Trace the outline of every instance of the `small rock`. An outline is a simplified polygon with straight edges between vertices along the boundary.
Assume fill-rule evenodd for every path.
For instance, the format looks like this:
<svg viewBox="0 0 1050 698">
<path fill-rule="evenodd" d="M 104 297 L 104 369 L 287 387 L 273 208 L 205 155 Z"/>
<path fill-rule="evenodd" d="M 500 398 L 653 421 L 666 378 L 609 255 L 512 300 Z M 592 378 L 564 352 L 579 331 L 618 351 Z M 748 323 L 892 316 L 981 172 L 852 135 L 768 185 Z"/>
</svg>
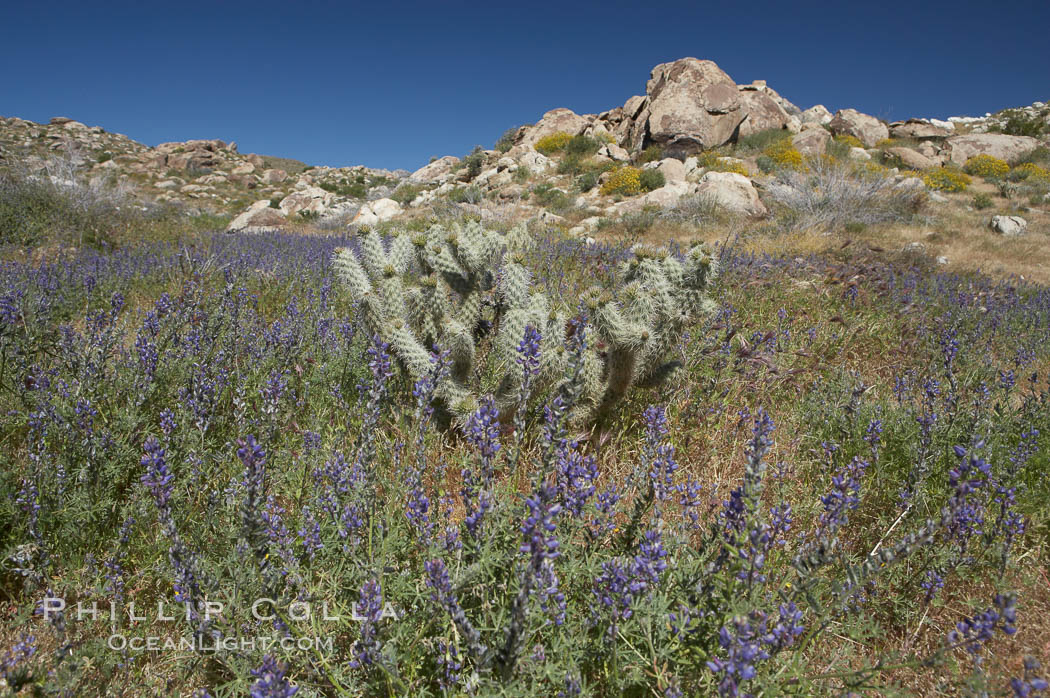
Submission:
<svg viewBox="0 0 1050 698">
<path fill-rule="evenodd" d="M 946 265 L 950 262 L 949 261 L 947 257 L 942 255 L 943 256 L 938 256 L 936 259 L 936 263 L 939 265 Z"/>
</svg>

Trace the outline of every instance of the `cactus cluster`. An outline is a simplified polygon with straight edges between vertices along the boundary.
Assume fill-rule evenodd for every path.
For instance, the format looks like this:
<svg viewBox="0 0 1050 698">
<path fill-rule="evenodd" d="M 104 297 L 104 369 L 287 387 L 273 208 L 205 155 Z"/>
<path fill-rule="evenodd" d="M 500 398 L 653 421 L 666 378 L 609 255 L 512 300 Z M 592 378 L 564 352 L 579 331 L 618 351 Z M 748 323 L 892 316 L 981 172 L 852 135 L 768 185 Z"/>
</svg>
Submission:
<svg viewBox="0 0 1050 698">
<path fill-rule="evenodd" d="M 540 363 L 533 387 L 536 394 L 555 387 L 565 378 L 569 357 L 565 341 L 572 317 L 585 311 L 592 331 L 583 359 L 583 390 L 574 418 L 583 425 L 604 419 L 633 385 L 658 385 L 678 364 L 665 360 L 688 322 L 712 307 L 705 294 L 715 274 L 715 261 L 699 246 L 694 246 L 680 259 L 665 252 L 639 248 L 632 259 L 621 266 L 617 284 L 611 289 L 592 288 L 584 295 L 581 305 L 554 302 L 532 285 L 532 274 L 523 263 L 532 240 L 523 226 L 503 234 L 472 223 L 433 226 L 423 233 L 394 233 L 386 243 L 376 231 L 366 230 L 359 235 L 359 253 L 345 248 L 335 252 L 334 267 L 359 307 L 368 330 L 390 343 L 392 351 L 415 379 L 430 369 L 431 347 L 447 351 L 452 368 L 435 393 L 448 416 L 462 419 L 476 408 L 479 393 L 490 392 L 495 396 L 503 420 L 511 420 L 520 400 L 522 373 L 515 360 L 527 326 L 533 326 L 542 336 Z"/>
</svg>

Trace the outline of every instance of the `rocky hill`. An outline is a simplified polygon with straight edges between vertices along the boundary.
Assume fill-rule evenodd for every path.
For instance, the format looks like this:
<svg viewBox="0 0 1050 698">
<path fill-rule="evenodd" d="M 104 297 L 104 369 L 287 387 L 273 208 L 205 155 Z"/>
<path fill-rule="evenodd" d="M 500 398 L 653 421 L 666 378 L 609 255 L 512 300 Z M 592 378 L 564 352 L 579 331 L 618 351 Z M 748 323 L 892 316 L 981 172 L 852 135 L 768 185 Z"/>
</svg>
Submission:
<svg viewBox="0 0 1050 698">
<path fill-rule="evenodd" d="M 994 184 L 998 195 L 1015 203 L 1005 208 L 1046 207 L 1045 167 L 1034 161 L 1010 179 L 1010 167 L 1044 152 L 1050 130 L 1050 109 L 1043 103 L 977 117 L 956 117 L 946 120 L 916 118 L 889 123 L 848 108 L 832 113 L 820 104 L 802 110 L 761 80 L 739 85 L 712 61 L 685 58 L 653 67 L 643 95 L 630 96 L 624 104 L 598 114 L 577 114 L 566 108 L 550 110 L 536 123 L 508 131 L 492 149 L 436 159 L 415 172 L 379 170 L 360 166 L 328 168 L 238 151 L 236 144 L 213 139 L 166 143 L 153 147 L 62 117 L 42 125 L 15 118 L 0 119 L 0 163 L 56 179 L 53 163 L 59 154 L 80 175 L 122 182 L 143 198 L 231 216 L 229 230 L 261 230 L 299 226 L 339 229 L 431 214 L 435 207 L 454 206 L 466 214 L 506 221 L 534 219 L 584 236 L 641 212 L 720 211 L 723 215 L 768 220 L 775 211 L 798 206 L 808 193 L 798 180 L 798 173 L 847 166 L 854 178 L 876 177 L 878 184 L 865 201 L 891 201 L 928 192 L 935 203 L 966 187 L 955 174 L 966 168 Z M 834 218 L 835 224 L 878 222 L 881 214 L 861 215 Z M 976 157 L 992 158 L 995 172 L 975 171 L 967 164 Z"/>
</svg>

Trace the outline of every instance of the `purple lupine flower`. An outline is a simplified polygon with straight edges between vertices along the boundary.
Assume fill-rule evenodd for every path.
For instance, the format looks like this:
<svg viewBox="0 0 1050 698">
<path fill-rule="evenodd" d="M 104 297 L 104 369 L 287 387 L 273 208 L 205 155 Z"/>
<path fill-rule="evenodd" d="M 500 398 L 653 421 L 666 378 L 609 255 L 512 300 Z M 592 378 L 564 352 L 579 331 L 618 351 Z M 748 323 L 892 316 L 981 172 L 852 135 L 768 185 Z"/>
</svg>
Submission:
<svg viewBox="0 0 1050 698">
<path fill-rule="evenodd" d="M 1041 667 L 1039 662 L 1033 657 L 1025 657 L 1024 662 L 1024 673 L 1022 678 L 1011 678 L 1011 688 L 1014 694 L 1015 698 L 1028 698 L 1046 692 L 1050 689 L 1050 683 L 1045 679 L 1037 675 Z"/>
<path fill-rule="evenodd" d="M 172 434 L 177 428 L 177 423 L 174 412 L 168 409 L 164 409 L 160 414 L 160 419 L 159 423 L 161 430 L 165 436 L 170 438 Z"/>
<path fill-rule="evenodd" d="M 437 662 L 442 672 L 438 677 L 439 686 L 443 692 L 448 693 L 460 683 L 460 674 L 464 665 L 454 644 L 448 644 L 440 639 L 437 644 Z"/>
<path fill-rule="evenodd" d="M 655 529 L 650 529 L 645 532 L 634 559 L 631 571 L 633 579 L 629 587 L 633 595 L 638 596 L 647 590 L 657 587 L 662 573 L 668 566 L 664 559 L 667 554 L 663 547 L 661 533 Z"/>
<path fill-rule="evenodd" d="M 305 553 L 310 560 L 313 560 L 317 552 L 323 548 L 321 537 L 320 525 L 308 507 L 304 507 L 302 513 L 302 519 L 299 534 Z"/>
<path fill-rule="evenodd" d="M 925 575 L 921 586 L 926 592 L 925 597 L 926 603 L 935 598 L 945 585 L 945 580 L 942 574 L 936 570 L 928 570 Z"/>
<path fill-rule="evenodd" d="M 717 689 L 720 696 L 740 696 L 740 683 L 753 679 L 757 674 L 755 665 L 770 657 L 764 639 L 767 634 L 765 616 L 759 612 L 753 612 L 748 618 L 737 617 L 719 631 L 719 643 L 726 656 L 716 658 L 707 662 L 707 667 L 717 675 L 722 675 Z"/>
<path fill-rule="evenodd" d="M 0 659 L 0 674 L 13 692 L 18 693 L 22 685 L 20 674 L 25 669 L 24 665 L 37 653 L 36 642 L 34 635 L 23 635 Z"/>
<path fill-rule="evenodd" d="M 674 447 L 665 440 L 668 433 L 666 414 L 662 407 L 652 406 L 645 410 L 644 417 L 646 428 L 644 455 L 649 465 L 649 478 L 655 499 L 654 506 L 654 516 L 658 521 L 661 517 L 662 506 L 669 498 L 674 490 L 673 476 L 678 467 L 674 457 Z"/>
<path fill-rule="evenodd" d="M 475 658 L 479 658 L 485 653 L 485 648 L 480 641 L 480 634 L 473 626 L 467 618 L 457 599 L 451 583 L 445 563 L 442 559 L 438 558 L 424 562 L 424 569 L 426 576 L 425 582 L 430 591 L 431 600 L 442 608 L 448 613 L 460 634 L 464 638 L 471 653 Z"/>
<path fill-rule="evenodd" d="M 141 460 L 141 464 L 147 468 L 147 473 L 141 477 L 142 481 L 147 487 L 153 497 L 158 510 L 166 510 L 173 491 L 172 481 L 174 477 L 168 470 L 165 450 L 154 437 L 149 437 L 144 446 L 145 454 Z"/>
<path fill-rule="evenodd" d="M 267 523 L 264 518 L 263 508 L 267 499 L 266 492 L 265 452 L 253 435 L 249 435 L 244 439 L 238 441 L 237 456 L 245 467 L 241 484 L 245 492 L 240 511 L 241 535 L 243 540 L 254 555 L 264 576 L 269 572 L 270 565 L 268 559 L 269 553 Z"/>
<path fill-rule="evenodd" d="M 360 638 L 355 642 L 353 647 L 354 655 L 349 665 L 353 668 L 367 667 L 373 665 L 379 658 L 380 645 L 377 638 L 378 630 L 377 625 L 382 615 L 384 605 L 381 586 L 377 580 L 371 579 L 363 584 L 359 592 L 359 599 L 355 612 L 363 619 L 360 625 L 361 631 Z"/>
<path fill-rule="evenodd" d="M 476 539 L 480 537 L 483 524 L 483 518 L 492 505 L 491 485 L 494 472 L 493 468 L 496 455 L 500 449 L 499 436 L 499 415 L 493 398 L 489 395 L 469 418 L 466 427 L 466 439 L 476 450 L 479 456 L 478 469 L 465 468 L 462 472 L 463 483 L 461 494 L 466 511 L 465 524 L 472 537 Z"/>
<path fill-rule="evenodd" d="M 250 689 L 250 698 L 290 698 L 298 692 L 298 687 L 292 686 L 286 677 L 287 667 L 278 663 L 271 655 L 265 655 L 261 665 L 250 672 L 257 680 Z"/>
<path fill-rule="evenodd" d="M 104 588 L 107 593 L 111 594 L 117 603 L 124 603 L 125 577 L 126 573 L 123 567 L 127 554 L 126 546 L 130 538 L 131 529 L 135 522 L 134 518 L 129 516 L 124 520 L 119 533 L 117 549 L 104 563 L 106 584 Z"/>
<path fill-rule="evenodd" d="M 856 509 L 859 505 L 860 480 L 868 466 L 867 462 L 855 457 L 849 464 L 841 468 L 832 478 L 832 490 L 820 498 L 824 508 L 819 524 L 821 536 L 831 535 L 847 523 L 849 512 Z"/>
<path fill-rule="evenodd" d="M 429 513 L 430 501 L 426 494 L 423 479 L 427 464 L 426 449 L 426 433 L 434 412 L 432 401 L 438 385 L 447 375 L 449 370 L 448 352 L 431 354 L 431 370 L 416 382 L 413 389 L 413 394 L 416 399 L 416 412 L 415 417 L 417 426 L 415 445 L 416 454 L 414 464 L 406 470 L 405 483 L 407 494 L 406 517 L 418 536 L 425 540 L 430 538 L 433 528 Z"/>
<path fill-rule="evenodd" d="M 993 606 L 974 616 L 960 621 L 948 636 L 948 642 L 953 646 L 963 647 L 979 663 L 984 644 L 991 640 L 996 630 L 1000 630 L 1007 635 L 1013 635 L 1016 631 L 1016 597 L 1012 595 L 996 595 Z"/>
</svg>

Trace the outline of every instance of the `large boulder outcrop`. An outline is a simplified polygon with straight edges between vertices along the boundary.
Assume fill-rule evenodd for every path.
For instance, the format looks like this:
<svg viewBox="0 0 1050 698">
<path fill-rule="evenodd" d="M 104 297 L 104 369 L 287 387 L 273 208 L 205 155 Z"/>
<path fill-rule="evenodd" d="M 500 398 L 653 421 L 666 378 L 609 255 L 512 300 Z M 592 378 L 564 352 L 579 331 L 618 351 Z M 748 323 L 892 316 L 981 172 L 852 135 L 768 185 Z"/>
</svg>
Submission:
<svg viewBox="0 0 1050 698">
<path fill-rule="evenodd" d="M 402 207 L 398 202 L 391 199 L 383 198 L 368 203 L 362 206 L 357 213 L 352 221 L 352 224 L 359 225 L 372 225 L 392 219 L 402 212 Z"/>
<path fill-rule="evenodd" d="M 853 109 L 844 109 L 838 111 L 828 124 L 828 128 L 836 135 L 846 135 L 856 137 L 868 148 L 874 147 L 877 143 L 889 137 L 889 128 L 876 118 Z"/>
<path fill-rule="evenodd" d="M 648 103 L 639 114 L 635 124 L 644 123 L 641 128 L 632 131 L 632 144 L 658 144 L 670 154 L 690 154 L 722 145 L 734 138 L 747 113 L 739 92 L 733 80 L 712 61 L 685 58 L 673 62 L 657 65 L 652 71 L 647 86 Z"/>
<path fill-rule="evenodd" d="M 546 112 L 539 122 L 531 126 L 522 127 L 516 136 L 515 143 L 533 146 L 544 137 L 560 132 L 564 132 L 574 136 L 582 133 L 591 125 L 591 120 L 578 115 L 570 109 L 564 108 L 558 108 Z"/>
<path fill-rule="evenodd" d="M 320 215 L 328 213 L 328 209 L 334 198 L 333 194 L 319 187 L 307 186 L 290 194 L 280 201 L 280 211 L 287 216 L 303 212 L 313 213 Z"/>
<path fill-rule="evenodd" d="M 886 152 L 898 160 L 903 167 L 914 170 L 922 170 L 937 167 L 939 163 L 913 149 L 904 147 L 890 147 Z"/>
<path fill-rule="evenodd" d="M 831 112 L 821 103 L 803 111 L 800 116 L 802 123 L 812 123 L 820 125 L 826 125 L 834 118 Z"/>
<path fill-rule="evenodd" d="M 412 173 L 408 178 L 408 182 L 419 183 L 424 183 L 442 181 L 448 177 L 461 160 L 457 157 L 449 155 L 437 159 Z"/>
<path fill-rule="evenodd" d="M 791 117 L 772 96 L 761 90 L 740 90 L 740 99 L 746 116 L 739 126 L 738 136 L 745 136 L 767 130 L 786 128 L 791 121 Z"/>
<path fill-rule="evenodd" d="M 808 128 L 793 136 L 791 140 L 793 147 L 803 155 L 810 157 L 822 155 L 826 152 L 827 146 L 831 138 L 830 132 L 822 128 Z"/>
<path fill-rule="evenodd" d="M 262 200 L 254 203 L 246 210 L 233 219 L 226 228 L 227 232 L 240 232 L 257 233 L 275 231 L 287 224 L 287 220 L 276 210 L 271 208 L 269 200 Z"/>
<path fill-rule="evenodd" d="M 969 134 L 971 135 L 951 136 L 945 140 L 945 151 L 949 161 L 962 166 L 971 157 L 982 154 L 991 156 L 1012 163 L 1039 146 L 1040 142 L 1036 138 L 1025 136 L 1016 136 L 1001 134 Z"/>
<path fill-rule="evenodd" d="M 763 216 L 769 212 L 760 199 L 757 192 L 749 179 L 737 173 L 727 172 L 707 172 L 700 178 L 697 189 L 698 194 L 705 197 L 730 211 L 753 216 Z"/>
<path fill-rule="evenodd" d="M 924 119 L 910 119 L 902 122 L 894 122 L 889 125 L 890 136 L 894 138 L 933 139 L 943 139 L 954 134 L 954 125 L 950 128 L 934 124 Z"/>
</svg>

